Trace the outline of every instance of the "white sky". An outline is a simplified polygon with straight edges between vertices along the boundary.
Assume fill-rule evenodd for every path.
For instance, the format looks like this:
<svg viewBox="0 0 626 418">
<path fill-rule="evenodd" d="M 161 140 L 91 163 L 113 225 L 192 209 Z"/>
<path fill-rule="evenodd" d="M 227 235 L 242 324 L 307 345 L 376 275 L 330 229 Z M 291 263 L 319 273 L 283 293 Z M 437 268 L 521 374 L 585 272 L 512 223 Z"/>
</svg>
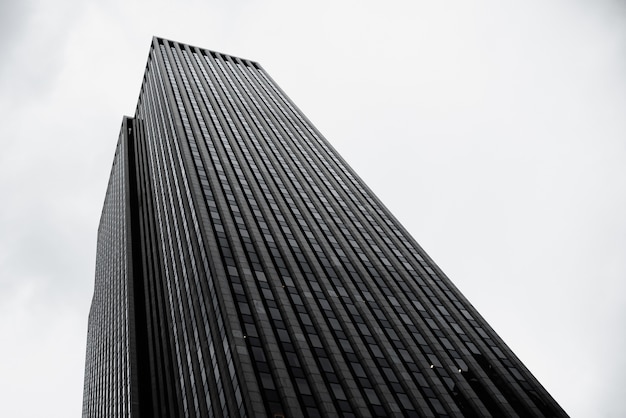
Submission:
<svg viewBox="0 0 626 418">
<path fill-rule="evenodd" d="M 122 115 L 133 115 L 152 34 L 255 60 L 261 64 L 381 198 L 572 417 L 626 417 L 626 9 L 618 0 L 488 1 L 192 1 L 1 0 L 0 5 L 0 247 L 0 417 L 59 417 L 80 416 L 87 320 L 93 287 L 97 227 Z"/>
</svg>

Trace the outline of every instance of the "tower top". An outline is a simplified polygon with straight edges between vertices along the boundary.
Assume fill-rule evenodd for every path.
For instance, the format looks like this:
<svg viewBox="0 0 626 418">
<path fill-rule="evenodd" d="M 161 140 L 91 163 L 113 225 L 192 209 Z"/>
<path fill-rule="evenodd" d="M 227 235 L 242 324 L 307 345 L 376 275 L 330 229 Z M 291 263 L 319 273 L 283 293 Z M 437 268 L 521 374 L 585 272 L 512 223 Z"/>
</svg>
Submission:
<svg viewBox="0 0 626 418">
<path fill-rule="evenodd" d="M 153 36 L 152 41 L 152 46 L 160 45 L 177 46 L 182 49 L 188 49 L 195 52 L 199 52 L 205 55 L 209 55 L 216 59 L 220 58 L 225 61 L 238 62 L 248 66 L 252 66 L 258 69 L 262 69 L 258 62 L 236 56 L 215 51 L 171 40 L 161 37 Z"/>
</svg>

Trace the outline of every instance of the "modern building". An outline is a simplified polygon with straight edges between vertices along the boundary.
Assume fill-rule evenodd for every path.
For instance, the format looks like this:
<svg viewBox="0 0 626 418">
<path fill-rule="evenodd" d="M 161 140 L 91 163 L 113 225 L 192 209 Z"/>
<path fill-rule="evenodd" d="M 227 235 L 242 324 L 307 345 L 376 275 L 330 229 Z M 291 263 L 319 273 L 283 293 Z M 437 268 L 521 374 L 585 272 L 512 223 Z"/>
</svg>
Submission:
<svg viewBox="0 0 626 418">
<path fill-rule="evenodd" d="M 84 417 L 558 417 L 567 415 L 395 218 L 257 63 L 163 39 L 153 38 L 135 115 L 123 120 L 99 228 L 95 288 L 89 322 L 83 410 Z"/>
</svg>

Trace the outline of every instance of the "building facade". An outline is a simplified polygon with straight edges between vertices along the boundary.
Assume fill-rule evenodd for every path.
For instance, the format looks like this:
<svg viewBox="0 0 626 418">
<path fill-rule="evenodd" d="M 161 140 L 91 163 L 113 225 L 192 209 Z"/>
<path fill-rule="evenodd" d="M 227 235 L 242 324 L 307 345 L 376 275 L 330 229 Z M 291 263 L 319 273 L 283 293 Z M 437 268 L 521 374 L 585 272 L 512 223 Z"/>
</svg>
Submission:
<svg viewBox="0 0 626 418">
<path fill-rule="evenodd" d="M 99 227 L 95 288 L 89 320 L 83 417 L 559 417 L 567 415 L 422 249 L 257 63 L 154 37 L 134 118 L 124 117 Z"/>
</svg>

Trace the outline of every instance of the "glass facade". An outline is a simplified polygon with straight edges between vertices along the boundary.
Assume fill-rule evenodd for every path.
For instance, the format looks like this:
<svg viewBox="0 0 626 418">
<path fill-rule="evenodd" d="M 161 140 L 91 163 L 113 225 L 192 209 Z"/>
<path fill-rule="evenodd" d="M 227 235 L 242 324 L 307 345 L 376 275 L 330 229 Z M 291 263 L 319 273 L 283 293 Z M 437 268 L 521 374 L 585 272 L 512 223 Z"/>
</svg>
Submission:
<svg viewBox="0 0 626 418">
<path fill-rule="evenodd" d="M 406 231 L 257 63 L 154 37 L 134 118 L 124 120 L 99 231 L 96 289 L 90 320 L 85 385 L 84 416 L 243 417 L 490 417 L 566 417 L 565 413 Z"/>
<path fill-rule="evenodd" d="M 132 279 L 132 270 L 128 225 L 129 192 L 128 187 L 128 160 L 126 138 L 127 121 L 124 119 L 107 190 L 98 233 L 94 295 L 89 317 L 83 408 L 83 416 L 132 417 L 132 403 L 134 391 L 130 386 L 137 383 L 131 361 L 131 347 L 134 343 L 132 333 L 132 289 L 128 289 Z"/>
</svg>

